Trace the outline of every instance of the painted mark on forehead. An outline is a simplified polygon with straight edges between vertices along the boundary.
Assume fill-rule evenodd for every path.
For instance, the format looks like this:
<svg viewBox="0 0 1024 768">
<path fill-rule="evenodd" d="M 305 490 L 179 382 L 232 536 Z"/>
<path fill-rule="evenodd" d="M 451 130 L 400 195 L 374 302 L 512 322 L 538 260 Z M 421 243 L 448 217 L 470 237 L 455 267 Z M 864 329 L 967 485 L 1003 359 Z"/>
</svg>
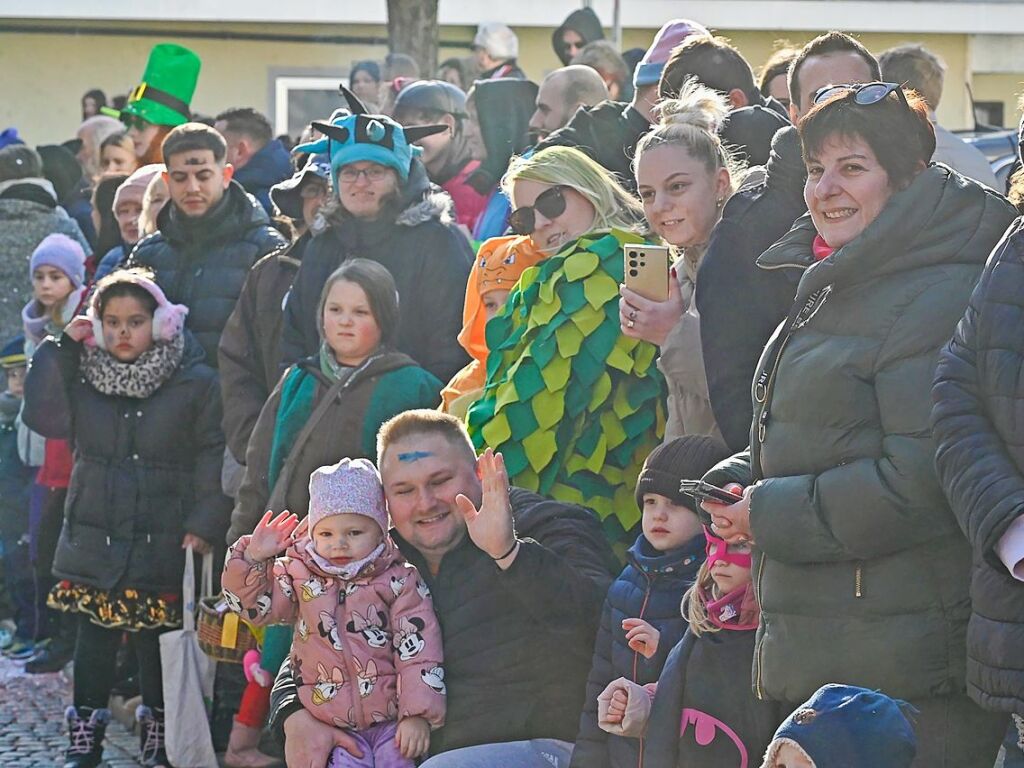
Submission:
<svg viewBox="0 0 1024 768">
<path fill-rule="evenodd" d="M 402 453 L 398 454 L 398 460 L 401 462 L 409 463 L 417 461 L 421 459 L 429 457 L 433 455 L 431 452 L 417 451 Z"/>
</svg>

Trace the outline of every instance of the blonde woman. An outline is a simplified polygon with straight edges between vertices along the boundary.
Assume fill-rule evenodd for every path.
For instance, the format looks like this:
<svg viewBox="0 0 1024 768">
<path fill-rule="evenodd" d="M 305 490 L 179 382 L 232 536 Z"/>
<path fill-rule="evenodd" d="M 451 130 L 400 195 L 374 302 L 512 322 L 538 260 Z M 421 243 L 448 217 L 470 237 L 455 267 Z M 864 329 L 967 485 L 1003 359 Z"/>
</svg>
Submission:
<svg viewBox="0 0 1024 768">
<path fill-rule="evenodd" d="M 523 273 L 502 309 L 487 325 L 488 364 L 483 396 L 468 411 L 468 427 L 477 449 L 490 447 L 503 453 L 512 484 L 594 509 L 606 523 L 607 535 L 618 540 L 639 521 L 632 495 L 643 459 L 658 442 L 664 426 L 663 381 L 654 364 L 655 346 L 620 334 L 616 301 L 623 276 L 622 245 L 644 241 L 631 231 L 642 217 L 639 205 L 603 168 L 575 148 L 553 147 L 513 161 L 501 184 L 513 207 L 510 223 L 515 234 L 529 236 L 533 246 L 549 256 Z"/>
<path fill-rule="evenodd" d="M 166 183 L 163 178 L 162 174 L 158 174 L 151 179 L 143 197 L 142 208 L 138 222 L 139 235 L 145 237 L 158 231 L 157 217 L 169 199 L 169 192 Z"/>
<path fill-rule="evenodd" d="M 711 407 L 701 348 L 699 321 L 694 299 L 697 272 L 712 234 L 720 222 L 723 210 L 742 170 L 717 135 L 728 113 L 727 103 L 719 93 L 691 81 L 682 87 L 678 98 L 661 103 L 659 124 L 641 139 L 636 149 L 635 174 L 646 219 L 653 232 L 672 248 L 675 262 L 668 301 L 651 302 L 623 285 L 620 303 L 620 321 L 623 335 L 656 344 L 660 351 L 658 366 L 665 377 L 668 390 L 668 421 L 665 432 L 666 441 L 686 435 L 705 435 L 722 439 Z"/>
</svg>

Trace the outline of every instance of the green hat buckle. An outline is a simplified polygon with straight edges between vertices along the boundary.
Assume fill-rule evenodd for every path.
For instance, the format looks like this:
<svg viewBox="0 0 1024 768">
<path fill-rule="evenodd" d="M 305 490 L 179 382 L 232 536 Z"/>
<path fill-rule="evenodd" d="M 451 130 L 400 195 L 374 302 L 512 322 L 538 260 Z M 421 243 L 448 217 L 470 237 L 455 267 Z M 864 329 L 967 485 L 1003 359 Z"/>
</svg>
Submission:
<svg viewBox="0 0 1024 768">
<path fill-rule="evenodd" d="M 162 43 L 152 49 L 141 82 L 129 95 L 125 108 L 119 111 L 104 108 L 104 113 L 117 117 L 128 124 L 135 118 L 143 120 L 151 124 L 165 126 L 178 126 L 191 120 L 190 103 L 196 87 L 201 64 L 199 57 L 192 51 L 176 44 Z"/>
</svg>

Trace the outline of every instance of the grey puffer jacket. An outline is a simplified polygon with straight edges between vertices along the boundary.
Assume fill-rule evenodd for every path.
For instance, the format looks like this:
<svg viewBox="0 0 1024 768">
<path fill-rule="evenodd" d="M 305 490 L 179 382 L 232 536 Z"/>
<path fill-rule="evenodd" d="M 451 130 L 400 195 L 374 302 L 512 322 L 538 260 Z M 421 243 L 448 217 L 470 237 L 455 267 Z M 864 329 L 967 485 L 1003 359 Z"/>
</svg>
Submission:
<svg viewBox="0 0 1024 768">
<path fill-rule="evenodd" d="M 953 338 L 941 354 L 933 392 L 933 416 L 939 476 L 951 505 L 971 545 L 974 560 L 971 581 L 972 613 L 967 634 L 967 683 L 970 696 L 987 710 L 1024 713 L 1024 583 L 1013 578 L 996 549 L 1010 526 L 1019 526 L 1024 510 L 1024 424 L 1020 417 L 1024 393 L 1019 373 L 1024 362 L 1024 337 L 1020 332 L 1024 318 L 1024 217 L 1019 217 L 995 249 Z"/>
<path fill-rule="evenodd" d="M 20 179 L 15 183 L 0 184 L 0 338 L 9 339 L 21 331 L 21 310 L 33 294 L 29 272 L 30 257 L 37 245 L 47 236 L 54 233 L 64 234 L 80 243 L 87 256 L 93 252 L 79 226 L 56 201 L 52 185 L 44 179 Z"/>
<path fill-rule="evenodd" d="M 1000 195 L 942 166 L 932 166 L 896 195 L 859 237 L 816 264 L 810 250 L 816 233 L 808 215 L 759 259 L 759 264 L 811 264 L 800 281 L 793 310 L 768 344 L 753 380 L 754 412 L 750 457 L 711 471 L 707 479 L 720 484 L 746 472 L 756 483 L 750 502 L 751 527 L 757 547 L 753 571 L 762 613 L 754 661 L 754 683 L 758 696 L 800 703 L 822 684 L 839 680 L 907 699 L 935 697 L 964 691 L 970 550 L 947 503 L 934 468 L 935 445 L 930 428 L 930 390 L 939 353 L 962 315 L 986 258 L 1015 213 Z"/>
</svg>

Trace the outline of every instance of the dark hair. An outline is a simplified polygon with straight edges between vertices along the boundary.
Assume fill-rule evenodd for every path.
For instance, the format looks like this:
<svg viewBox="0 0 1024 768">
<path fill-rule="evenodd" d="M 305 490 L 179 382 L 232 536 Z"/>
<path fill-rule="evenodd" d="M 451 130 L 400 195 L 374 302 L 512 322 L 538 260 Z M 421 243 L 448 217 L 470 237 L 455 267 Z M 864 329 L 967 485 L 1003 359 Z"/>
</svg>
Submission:
<svg viewBox="0 0 1024 768">
<path fill-rule="evenodd" d="M 437 79 L 441 79 L 441 72 L 446 69 L 454 69 L 458 73 L 460 82 L 459 81 L 458 86 L 467 92 L 472 86 L 470 74 L 466 61 L 460 58 L 452 57 L 443 61 L 438 65 L 437 72 Z"/>
<path fill-rule="evenodd" d="M 93 190 L 92 199 L 93 208 L 98 212 L 100 220 L 95 249 L 98 258 L 102 258 L 108 251 L 123 243 L 120 233 L 120 229 L 113 210 L 113 203 L 116 191 L 121 184 L 130 177 L 125 174 L 115 174 L 102 176 Z"/>
<path fill-rule="evenodd" d="M 117 269 L 99 281 L 95 289 L 95 301 L 96 315 L 101 318 L 106 307 L 111 299 L 122 297 L 128 297 L 136 299 L 143 305 L 150 316 L 154 315 L 158 307 L 157 299 L 148 291 L 136 283 L 123 278 L 130 276 L 140 276 L 153 280 L 153 274 L 145 269 Z"/>
<path fill-rule="evenodd" d="M 100 144 L 100 153 L 109 146 L 120 146 L 131 141 L 126 131 L 118 131 L 106 137 Z"/>
<path fill-rule="evenodd" d="M 775 51 L 763 65 L 758 80 L 759 89 L 762 95 L 766 97 L 770 95 L 770 85 L 772 80 L 781 75 L 786 76 L 790 66 L 798 54 L 798 50 L 790 47 L 784 47 Z"/>
<path fill-rule="evenodd" d="M 186 152 L 208 150 L 212 151 L 216 163 L 223 163 L 226 157 L 227 145 L 222 135 L 213 128 L 200 123 L 188 122 L 172 129 L 163 141 L 161 147 L 164 162 L 166 166 L 172 156 Z"/>
<path fill-rule="evenodd" d="M 889 177 L 890 188 L 902 189 L 918 174 L 922 163 L 927 166 L 934 152 L 936 143 L 934 129 L 929 119 L 929 108 L 923 98 L 914 91 L 905 91 L 909 110 L 894 92 L 880 102 L 862 106 L 855 103 L 848 93 L 840 93 L 817 105 L 799 122 L 799 128 L 805 161 L 820 150 L 825 141 L 834 136 L 859 138 L 868 144 Z"/>
<path fill-rule="evenodd" d="M 0 149 L 0 182 L 26 178 L 39 178 L 43 176 L 43 162 L 38 152 L 27 145 L 16 144 Z"/>
<path fill-rule="evenodd" d="M 216 116 L 215 122 L 225 122 L 224 131 L 242 135 L 252 139 L 262 147 L 273 139 L 273 131 L 270 123 L 266 116 L 250 107 L 240 107 L 226 110 Z"/>
<path fill-rule="evenodd" d="M 752 69 L 740 53 L 726 38 L 708 35 L 691 35 L 673 50 L 663 70 L 659 83 L 658 92 L 661 99 L 676 98 L 686 80 L 695 78 L 698 83 L 725 94 L 735 89 L 741 90 L 752 104 L 761 103 L 760 94 L 755 84 Z"/>
<path fill-rule="evenodd" d="M 875 58 L 864 45 L 850 35 L 836 31 L 831 31 L 813 39 L 801 49 L 790 65 L 788 76 L 788 86 L 792 103 L 798 109 L 802 106 L 800 102 L 801 96 L 799 80 L 799 70 L 808 58 L 837 53 L 855 53 L 861 56 L 871 71 L 871 78 L 876 81 L 881 79 L 879 64 Z"/>
<path fill-rule="evenodd" d="M 399 318 L 398 293 L 393 276 L 385 267 L 370 259 L 357 258 L 348 260 L 330 275 L 324 285 L 318 306 L 317 326 L 322 329 L 323 323 L 323 314 L 328 294 L 335 283 L 345 281 L 358 285 L 365 293 L 375 320 L 380 330 L 382 346 L 389 347 L 393 346 L 397 333 Z"/>
<path fill-rule="evenodd" d="M 353 63 L 350 69 L 349 78 L 350 82 L 361 71 L 369 75 L 371 79 L 378 83 L 381 81 L 381 72 L 379 63 L 374 60 L 361 60 Z"/>
<path fill-rule="evenodd" d="M 107 99 L 105 93 L 100 89 L 92 89 L 84 93 L 81 100 L 83 104 L 86 99 L 90 98 L 94 100 L 96 104 L 97 109 L 107 106 Z M 97 114 L 101 114 L 98 111 Z"/>
</svg>

